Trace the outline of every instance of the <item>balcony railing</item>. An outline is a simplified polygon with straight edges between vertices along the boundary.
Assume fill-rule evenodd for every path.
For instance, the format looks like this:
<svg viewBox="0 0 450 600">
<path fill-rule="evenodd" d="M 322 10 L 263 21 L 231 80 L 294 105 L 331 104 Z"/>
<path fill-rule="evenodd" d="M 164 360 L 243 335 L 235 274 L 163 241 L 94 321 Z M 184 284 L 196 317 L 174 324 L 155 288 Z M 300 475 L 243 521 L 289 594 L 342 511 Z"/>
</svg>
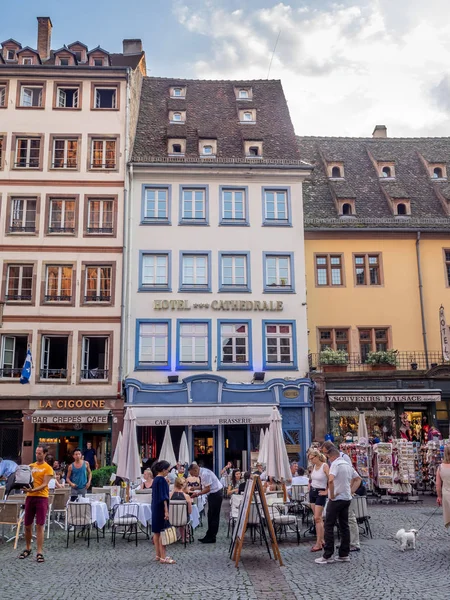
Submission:
<svg viewBox="0 0 450 600">
<path fill-rule="evenodd" d="M 112 234 L 113 232 L 113 228 L 112 226 L 110 227 L 87 227 L 87 233 L 90 234 Z"/>
<path fill-rule="evenodd" d="M 20 368 L 13 368 L 8 367 L 4 368 L 0 368 L 0 378 L 20 378 L 22 369 Z"/>
<path fill-rule="evenodd" d="M 43 380 L 52 379 L 67 379 L 67 369 L 40 369 L 40 379 L 45 379 Z"/>
<path fill-rule="evenodd" d="M 48 302 L 70 302 L 71 300 L 71 295 L 45 295 L 45 301 Z"/>
<path fill-rule="evenodd" d="M 438 351 L 427 352 L 429 353 L 412 351 L 398 351 L 397 356 L 396 365 L 390 368 L 407 371 L 427 370 L 444 362 L 442 352 Z M 364 356 L 359 353 L 349 353 L 347 365 L 340 369 L 335 367 L 341 367 L 341 365 L 326 365 L 321 363 L 320 357 L 320 353 L 309 354 L 309 370 L 314 372 L 335 371 L 341 370 L 350 372 L 371 371 L 379 371 L 383 372 L 383 367 L 386 367 L 386 372 L 389 372 L 389 365 L 374 366 L 367 363 Z"/>
<path fill-rule="evenodd" d="M 31 294 L 8 294 L 6 295 L 5 296 L 5 301 L 30 301 L 33 299 L 32 298 Z"/>
<path fill-rule="evenodd" d="M 93 295 L 88 296 L 84 297 L 85 302 L 110 302 L 111 300 L 111 296 L 109 295 Z"/>
<path fill-rule="evenodd" d="M 49 233 L 72 233 L 72 235 L 75 231 L 75 227 L 66 227 L 62 226 L 62 227 L 55 226 L 51 226 L 47 229 Z"/>
<path fill-rule="evenodd" d="M 10 225 L 9 230 L 10 233 L 35 233 L 36 229 L 35 225 L 25 226 Z"/>
<path fill-rule="evenodd" d="M 94 369 L 85 369 L 81 370 L 81 380 L 90 380 L 94 379 L 99 380 L 107 380 L 109 371 L 105 369 L 92 368 Z"/>
</svg>

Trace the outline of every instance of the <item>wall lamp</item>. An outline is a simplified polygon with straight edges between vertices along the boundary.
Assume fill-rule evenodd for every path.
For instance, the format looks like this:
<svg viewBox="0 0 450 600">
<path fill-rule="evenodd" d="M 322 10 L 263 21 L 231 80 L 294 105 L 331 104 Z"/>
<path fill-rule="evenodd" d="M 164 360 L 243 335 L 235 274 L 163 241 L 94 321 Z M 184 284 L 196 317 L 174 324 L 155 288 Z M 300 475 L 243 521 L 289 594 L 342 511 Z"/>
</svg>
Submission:
<svg viewBox="0 0 450 600">
<path fill-rule="evenodd" d="M 265 372 L 254 372 L 252 383 L 257 382 L 264 382 L 265 376 Z"/>
<path fill-rule="evenodd" d="M 168 383 L 178 383 L 179 379 L 179 376 L 177 375 L 169 375 L 168 378 Z"/>
</svg>

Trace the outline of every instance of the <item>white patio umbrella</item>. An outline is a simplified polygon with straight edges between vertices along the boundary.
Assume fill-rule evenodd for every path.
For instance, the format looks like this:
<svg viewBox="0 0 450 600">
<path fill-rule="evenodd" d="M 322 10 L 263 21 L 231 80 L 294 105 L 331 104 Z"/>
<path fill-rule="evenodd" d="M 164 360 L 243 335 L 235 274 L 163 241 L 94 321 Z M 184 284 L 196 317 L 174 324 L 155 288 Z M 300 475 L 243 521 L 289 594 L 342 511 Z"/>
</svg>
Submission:
<svg viewBox="0 0 450 600">
<path fill-rule="evenodd" d="M 162 447 L 160 453 L 158 461 L 166 460 L 170 465 L 171 467 L 176 466 L 177 462 L 175 455 L 171 438 L 170 429 L 168 425 L 166 427 L 165 434 Z"/>
<path fill-rule="evenodd" d="M 260 431 L 260 435 L 259 450 L 257 462 L 262 464 L 263 462 L 263 456 L 265 439 L 264 428 L 262 427 Z"/>
<path fill-rule="evenodd" d="M 127 408 L 124 420 L 123 435 L 120 447 L 117 468 L 117 476 L 131 482 L 141 479 L 141 471 L 140 460 L 137 441 L 136 422 L 136 418 L 132 408 Z"/>
<path fill-rule="evenodd" d="M 265 429 L 264 438 L 263 449 L 261 453 L 261 461 L 260 461 L 263 465 L 267 465 L 268 449 L 268 437 L 269 429 L 267 428 Z"/>
<path fill-rule="evenodd" d="M 369 437 L 368 435 L 368 431 L 364 412 L 360 412 L 359 414 L 358 427 L 358 441 L 359 443 L 368 444 Z"/>
<path fill-rule="evenodd" d="M 272 477 L 278 481 L 288 481 L 292 480 L 292 474 L 290 469 L 290 465 L 284 441 L 282 429 L 282 419 L 278 410 L 275 406 L 272 412 L 267 440 L 267 460 L 266 471 L 267 477 Z"/>
<path fill-rule="evenodd" d="M 186 434 L 187 433 L 183 432 L 182 435 L 180 443 L 179 454 L 179 461 L 182 465 L 189 464 L 190 462 L 190 457 L 188 444 Z"/>
<path fill-rule="evenodd" d="M 115 451 L 113 456 L 112 463 L 113 464 L 117 465 L 118 463 L 120 451 L 121 446 L 123 438 L 122 432 L 119 432 L 118 438 L 116 444 Z"/>
</svg>

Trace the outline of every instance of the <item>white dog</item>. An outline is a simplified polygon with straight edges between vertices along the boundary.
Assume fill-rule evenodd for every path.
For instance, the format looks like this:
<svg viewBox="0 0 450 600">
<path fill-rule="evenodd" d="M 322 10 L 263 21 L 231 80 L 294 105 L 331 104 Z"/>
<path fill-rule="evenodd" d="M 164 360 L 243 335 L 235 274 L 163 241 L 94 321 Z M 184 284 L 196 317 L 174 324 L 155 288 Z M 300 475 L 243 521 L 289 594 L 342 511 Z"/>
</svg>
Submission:
<svg viewBox="0 0 450 600">
<path fill-rule="evenodd" d="M 405 529 L 400 529 L 396 534 L 395 538 L 401 542 L 401 549 L 402 553 L 409 545 L 415 550 L 416 541 L 416 537 L 418 533 L 418 531 L 414 529 L 408 530 L 410 531 L 405 531 Z"/>
</svg>

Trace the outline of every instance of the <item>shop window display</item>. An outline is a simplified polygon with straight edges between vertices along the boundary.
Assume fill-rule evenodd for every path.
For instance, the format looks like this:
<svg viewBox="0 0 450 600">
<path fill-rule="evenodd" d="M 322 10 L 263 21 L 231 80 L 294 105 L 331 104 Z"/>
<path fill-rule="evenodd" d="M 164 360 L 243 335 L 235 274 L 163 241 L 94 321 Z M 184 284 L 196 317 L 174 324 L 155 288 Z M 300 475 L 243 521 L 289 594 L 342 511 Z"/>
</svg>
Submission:
<svg viewBox="0 0 450 600">
<path fill-rule="evenodd" d="M 330 417 L 331 432 L 335 439 L 336 443 L 341 443 L 345 441 L 351 442 L 357 439 L 358 425 L 360 415 L 360 411 L 340 410 L 341 411 L 331 410 Z M 389 410 L 374 410 L 372 409 L 364 412 L 368 431 L 370 438 L 386 442 L 393 437 L 395 437 L 395 415 L 393 411 Z"/>
</svg>

